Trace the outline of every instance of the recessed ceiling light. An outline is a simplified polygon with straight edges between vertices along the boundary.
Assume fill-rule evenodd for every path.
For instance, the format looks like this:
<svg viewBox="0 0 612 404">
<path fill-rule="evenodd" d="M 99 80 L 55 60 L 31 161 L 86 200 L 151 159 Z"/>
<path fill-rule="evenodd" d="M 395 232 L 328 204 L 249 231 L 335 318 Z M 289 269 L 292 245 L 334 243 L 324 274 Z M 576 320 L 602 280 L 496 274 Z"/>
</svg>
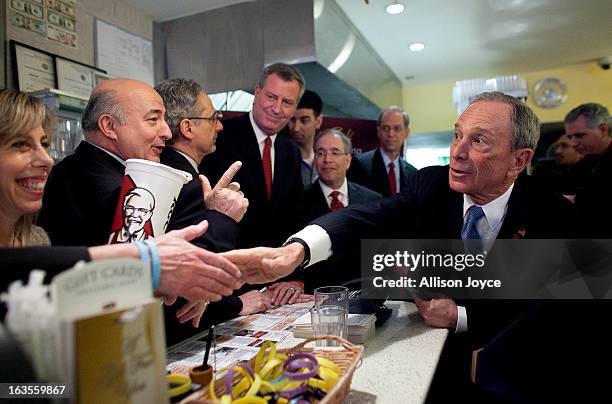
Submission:
<svg viewBox="0 0 612 404">
<path fill-rule="evenodd" d="M 399 3 L 395 0 L 394 2 L 387 5 L 386 8 L 386 12 L 389 14 L 398 14 L 403 12 L 405 8 L 403 4 Z"/>
<path fill-rule="evenodd" d="M 414 52 L 418 52 L 423 50 L 425 48 L 425 44 L 417 42 L 416 42 L 409 45 L 409 49 Z"/>
</svg>

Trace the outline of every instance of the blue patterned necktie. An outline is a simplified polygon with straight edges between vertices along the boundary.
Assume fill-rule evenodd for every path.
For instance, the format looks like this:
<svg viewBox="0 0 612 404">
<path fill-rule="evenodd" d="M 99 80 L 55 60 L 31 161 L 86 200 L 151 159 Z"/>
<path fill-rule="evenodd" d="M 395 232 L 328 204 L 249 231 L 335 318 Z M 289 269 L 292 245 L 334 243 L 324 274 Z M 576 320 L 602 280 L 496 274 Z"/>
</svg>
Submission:
<svg viewBox="0 0 612 404">
<path fill-rule="evenodd" d="M 482 253 L 482 246 L 481 237 L 477 229 L 477 223 L 484 215 L 484 211 L 480 206 L 472 205 L 467 211 L 467 215 L 461 232 L 461 236 L 464 241 L 465 251 L 471 253 Z M 466 242 L 464 240 L 472 240 Z"/>
</svg>

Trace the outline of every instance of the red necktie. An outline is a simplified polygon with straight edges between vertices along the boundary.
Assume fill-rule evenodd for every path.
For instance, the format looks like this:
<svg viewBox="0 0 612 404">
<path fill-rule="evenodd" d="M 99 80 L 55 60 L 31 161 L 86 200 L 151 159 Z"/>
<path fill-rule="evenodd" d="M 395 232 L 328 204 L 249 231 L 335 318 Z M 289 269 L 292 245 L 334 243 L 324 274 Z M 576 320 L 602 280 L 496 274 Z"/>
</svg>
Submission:
<svg viewBox="0 0 612 404">
<path fill-rule="evenodd" d="M 268 199 L 269 200 L 271 199 L 272 185 L 272 175 L 271 152 L 271 148 L 272 142 L 269 136 L 267 136 L 264 142 L 263 156 L 262 159 L 264 175 L 266 184 L 266 188 Z"/>
<path fill-rule="evenodd" d="M 391 192 L 391 194 L 395 194 L 397 191 L 396 184 L 395 167 L 393 162 L 389 162 L 389 169 L 388 176 Z"/>
<path fill-rule="evenodd" d="M 333 211 L 340 209 L 344 207 L 344 205 L 341 200 L 337 197 L 341 194 L 337 191 L 334 191 L 329 194 L 332 198 L 332 200 L 330 206 L 330 210 Z"/>
</svg>

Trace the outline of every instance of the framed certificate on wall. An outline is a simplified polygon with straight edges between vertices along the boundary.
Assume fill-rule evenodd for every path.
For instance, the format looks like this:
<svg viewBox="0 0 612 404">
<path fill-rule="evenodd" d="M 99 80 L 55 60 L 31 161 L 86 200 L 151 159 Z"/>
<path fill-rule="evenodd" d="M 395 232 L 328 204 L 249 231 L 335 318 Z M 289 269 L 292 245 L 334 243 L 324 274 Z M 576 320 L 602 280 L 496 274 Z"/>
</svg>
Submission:
<svg viewBox="0 0 612 404">
<path fill-rule="evenodd" d="M 13 64 L 16 77 L 16 82 L 17 86 L 20 91 L 29 92 L 52 88 L 55 88 L 56 84 L 55 56 L 51 54 L 18 42 L 11 40 L 10 43 L 13 59 Z"/>
<path fill-rule="evenodd" d="M 86 98 L 89 98 L 92 91 L 96 84 L 96 74 L 105 74 L 105 71 L 67 59 L 57 56 L 56 62 L 57 88 L 67 93 L 72 94 Z"/>
</svg>

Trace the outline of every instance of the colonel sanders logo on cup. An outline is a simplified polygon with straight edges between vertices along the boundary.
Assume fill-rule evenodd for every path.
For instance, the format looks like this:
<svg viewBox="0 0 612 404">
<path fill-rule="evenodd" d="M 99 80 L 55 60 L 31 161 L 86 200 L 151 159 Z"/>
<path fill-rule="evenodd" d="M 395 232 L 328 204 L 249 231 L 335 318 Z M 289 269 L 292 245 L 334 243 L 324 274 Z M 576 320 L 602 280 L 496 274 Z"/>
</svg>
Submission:
<svg viewBox="0 0 612 404">
<path fill-rule="evenodd" d="M 109 243 L 124 243 L 144 240 L 154 236 L 151 220 L 155 206 L 155 199 L 152 193 L 145 189 L 136 187 L 130 190 L 124 197 L 122 213 L 122 227 L 111 234 Z"/>
<path fill-rule="evenodd" d="M 126 162 L 126 169 L 114 218 L 109 237 L 109 244 L 118 243 L 129 243 L 143 240 L 164 234 L 179 193 L 183 185 L 191 179 L 191 175 L 164 165 L 144 160 L 131 159 Z"/>
</svg>

